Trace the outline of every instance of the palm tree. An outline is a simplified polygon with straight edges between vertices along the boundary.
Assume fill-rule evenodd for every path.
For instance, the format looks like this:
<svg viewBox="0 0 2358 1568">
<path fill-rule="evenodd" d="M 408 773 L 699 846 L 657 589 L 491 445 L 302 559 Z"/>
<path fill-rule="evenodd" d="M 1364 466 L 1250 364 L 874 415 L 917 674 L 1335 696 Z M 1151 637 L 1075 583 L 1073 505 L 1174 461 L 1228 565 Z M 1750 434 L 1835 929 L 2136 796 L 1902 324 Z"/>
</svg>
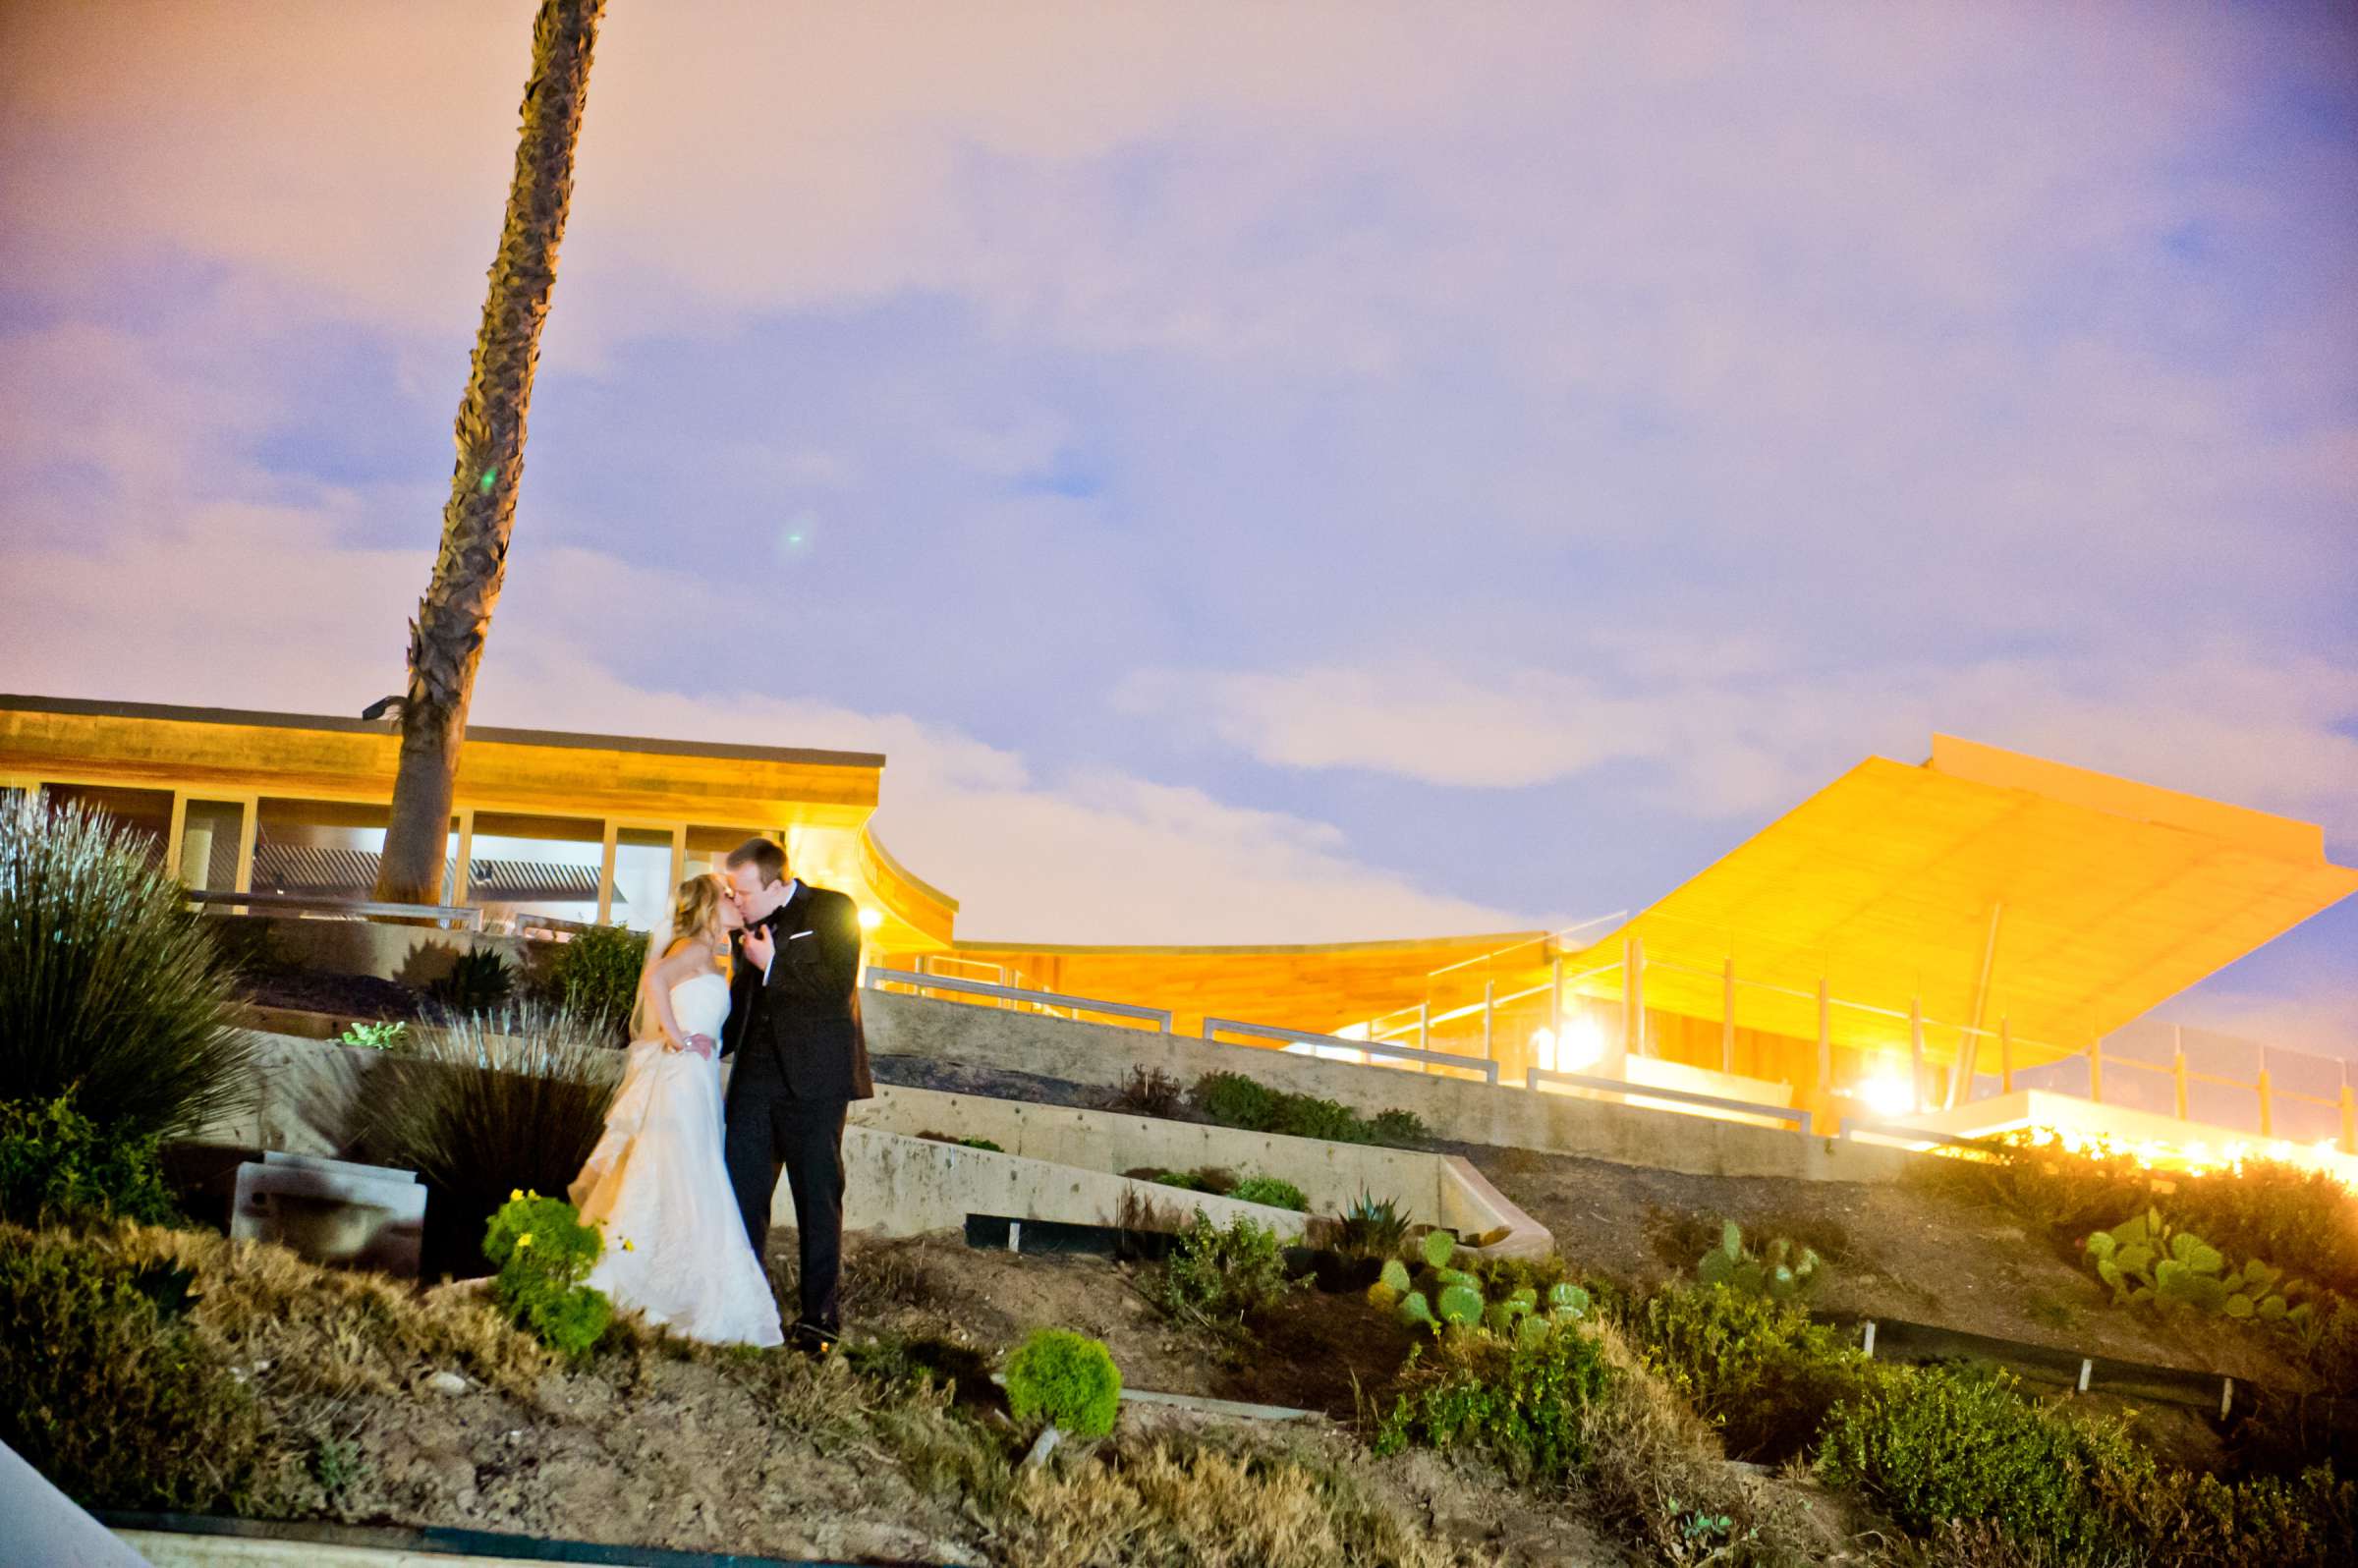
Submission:
<svg viewBox="0 0 2358 1568">
<path fill-rule="evenodd" d="M 390 902 L 440 902 L 446 841 L 467 713 L 492 612 L 502 588 L 522 466 L 530 395 L 572 191 L 573 168 L 594 40 L 606 0 L 543 0 L 535 19 L 532 70 L 522 106 L 522 129 L 501 241 L 489 274 L 489 292 L 455 430 L 457 460 L 431 583 L 411 625 L 408 687 L 401 711 L 402 749 L 374 896 Z"/>
</svg>

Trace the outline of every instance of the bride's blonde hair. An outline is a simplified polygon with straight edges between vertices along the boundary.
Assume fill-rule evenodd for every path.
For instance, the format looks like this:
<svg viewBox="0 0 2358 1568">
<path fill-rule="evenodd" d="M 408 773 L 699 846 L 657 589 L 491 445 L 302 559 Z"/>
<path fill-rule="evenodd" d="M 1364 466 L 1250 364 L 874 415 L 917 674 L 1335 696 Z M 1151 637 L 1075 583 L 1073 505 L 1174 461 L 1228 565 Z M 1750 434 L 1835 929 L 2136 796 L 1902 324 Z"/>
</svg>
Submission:
<svg viewBox="0 0 2358 1568">
<path fill-rule="evenodd" d="M 722 894 L 718 877 L 701 875 L 685 880 L 676 887 L 670 920 L 670 938 L 658 942 L 650 932 L 646 948 L 639 984 L 635 991 L 628 1032 L 633 1039 L 646 1039 L 654 1026 L 646 992 L 648 977 L 672 942 L 684 938 L 697 939 L 710 930 L 718 916 Z"/>
<path fill-rule="evenodd" d="M 707 874 L 685 879 L 676 889 L 671 918 L 673 939 L 705 935 L 717 920 L 722 895 L 718 879 Z"/>
</svg>

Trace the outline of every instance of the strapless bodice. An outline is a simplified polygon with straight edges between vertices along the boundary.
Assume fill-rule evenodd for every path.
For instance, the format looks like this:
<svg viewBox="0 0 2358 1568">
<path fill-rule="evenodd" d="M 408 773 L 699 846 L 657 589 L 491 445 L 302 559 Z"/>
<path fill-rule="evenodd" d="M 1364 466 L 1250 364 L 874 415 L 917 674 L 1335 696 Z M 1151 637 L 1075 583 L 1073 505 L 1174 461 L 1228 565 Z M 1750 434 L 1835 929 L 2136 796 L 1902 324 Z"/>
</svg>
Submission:
<svg viewBox="0 0 2358 1568">
<path fill-rule="evenodd" d="M 726 978 L 716 972 L 697 975 L 673 987 L 670 996 L 671 1006 L 683 1036 L 704 1035 L 717 1039 L 730 1008 L 730 989 Z"/>
</svg>

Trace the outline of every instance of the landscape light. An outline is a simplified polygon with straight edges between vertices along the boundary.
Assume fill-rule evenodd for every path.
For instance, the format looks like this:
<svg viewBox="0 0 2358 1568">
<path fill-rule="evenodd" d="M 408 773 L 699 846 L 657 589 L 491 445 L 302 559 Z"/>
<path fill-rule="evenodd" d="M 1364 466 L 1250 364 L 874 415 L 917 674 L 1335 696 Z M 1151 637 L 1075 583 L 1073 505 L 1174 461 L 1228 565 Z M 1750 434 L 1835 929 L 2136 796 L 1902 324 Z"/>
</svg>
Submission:
<svg viewBox="0 0 2358 1568">
<path fill-rule="evenodd" d="M 859 923 L 863 929 L 873 930 L 881 925 L 884 917 L 879 911 L 868 908 L 862 908 L 859 915 Z"/>
<path fill-rule="evenodd" d="M 1910 1114 L 1915 1110 L 1914 1089 L 1905 1079 L 1886 1073 L 1872 1078 L 1857 1086 L 1850 1092 L 1852 1096 L 1863 1101 L 1879 1116 L 1895 1117 Z"/>
<path fill-rule="evenodd" d="M 1544 1027 L 1533 1033 L 1530 1043 L 1538 1066 L 1546 1071 L 1583 1072 L 1598 1064 L 1605 1054 L 1606 1042 L 1602 1029 L 1594 1019 L 1582 1017 L 1567 1020 L 1562 1034 Z"/>
</svg>

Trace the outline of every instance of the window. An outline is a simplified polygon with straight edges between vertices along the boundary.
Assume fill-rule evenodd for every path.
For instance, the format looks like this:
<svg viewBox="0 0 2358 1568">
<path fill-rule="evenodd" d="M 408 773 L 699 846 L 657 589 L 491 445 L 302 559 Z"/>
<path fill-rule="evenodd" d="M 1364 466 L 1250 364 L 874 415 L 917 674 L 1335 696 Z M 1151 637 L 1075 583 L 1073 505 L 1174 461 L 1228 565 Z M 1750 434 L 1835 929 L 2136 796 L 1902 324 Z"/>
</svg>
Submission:
<svg viewBox="0 0 2358 1568">
<path fill-rule="evenodd" d="M 150 858 L 161 864 L 172 815 L 173 797 L 171 791 L 96 785 L 47 784 L 42 787 L 52 806 L 74 805 L 104 815 L 138 840 Z"/>
<path fill-rule="evenodd" d="M 467 901 L 483 909 L 486 928 L 517 930 L 535 924 L 589 924 L 596 922 L 604 828 L 600 819 L 547 815 L 478 812 L 475 816 Z"/>
</svg>

